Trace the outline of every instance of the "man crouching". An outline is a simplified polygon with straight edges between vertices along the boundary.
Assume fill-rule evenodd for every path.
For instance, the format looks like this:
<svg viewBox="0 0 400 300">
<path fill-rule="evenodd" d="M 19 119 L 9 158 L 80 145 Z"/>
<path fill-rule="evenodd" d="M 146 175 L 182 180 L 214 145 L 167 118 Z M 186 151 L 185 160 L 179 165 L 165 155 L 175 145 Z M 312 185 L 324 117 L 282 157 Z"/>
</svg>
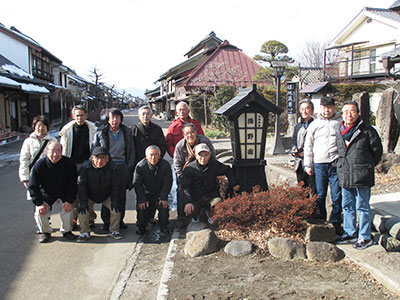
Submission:
<svg viewBox="0 0 400 300">
<path fill-rule="evenodd" d="M 77 240 L 79 242 L 84 242 L 90 238 L 89 215 L 89 211 L 93 211 L 94 203 L 101 203 L 110 210 L 111 214 L 110 219 L 110 236 L 116 239 L 121 239 L 120 228 L 120 213 L 121 211 L 120 194 L 125 191 L 119 168 L 110 161 L 110 155 L 106 148 L 100 147 L 95 147 L 92 152 L 91 159 L 83 164 L 79 172 L 78 185 L 78 190 L 80 202 L 78 210 L 79 212 L 79 221 L 81 228 L 81 233 Z"/>
<path fill-rule="evenodd" d="M 137 234 L 144 235 L 146 231 L 146 227 L 149 221 L 150 212 L 158 210 L 158 216 L 160 228 L 160 237 L 164 237 L 169 234 L 167 226 L 169 217 L 168 197 L 172 184 L 172 172 L 170 164 L 165 159 L 161 158 L 161 151 L 157 146 L 151 145 L 146 148 L 145 153 L 145 158 L 138 163 L 135 169 L 133 183 L 137 198 L 137 223 L 138 229 Z"/>
<path fill-rule="evenodd" d="M 233 171 L 230 167 L 212 158 L 210 150 L 207 144 L 202 143 L 195 146 L 195 154 L 196 160 L 189 163 L 184 170 L 183 173 L 181 184 L 184 195 L 184 210 L 186 215 L 192 217 L 193 221 L 197 222 L 201 212 L 204 209 L 211 223 L 212 210 L 215 205 L 222 200 L 219 191 L 217 176 L 220 176 L 224 175 L 228 177 L 229 184 L 233 189 L 235 191 L 239 191 L 240 187 L 236 182 Z"/>
</svg>

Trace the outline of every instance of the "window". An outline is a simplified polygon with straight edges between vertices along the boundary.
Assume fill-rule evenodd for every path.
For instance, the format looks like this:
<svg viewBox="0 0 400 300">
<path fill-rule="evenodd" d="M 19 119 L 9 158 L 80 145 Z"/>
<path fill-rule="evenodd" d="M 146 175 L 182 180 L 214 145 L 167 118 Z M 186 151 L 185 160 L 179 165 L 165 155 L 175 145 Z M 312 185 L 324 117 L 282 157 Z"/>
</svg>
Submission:
<svg viewBox="0 0 400 300">
<path fill-rule="evenodd" d="M 376 49 L 371 49 L 370 52 L 370 73 L 375 73 L 376 71 Z"/>
</svg>

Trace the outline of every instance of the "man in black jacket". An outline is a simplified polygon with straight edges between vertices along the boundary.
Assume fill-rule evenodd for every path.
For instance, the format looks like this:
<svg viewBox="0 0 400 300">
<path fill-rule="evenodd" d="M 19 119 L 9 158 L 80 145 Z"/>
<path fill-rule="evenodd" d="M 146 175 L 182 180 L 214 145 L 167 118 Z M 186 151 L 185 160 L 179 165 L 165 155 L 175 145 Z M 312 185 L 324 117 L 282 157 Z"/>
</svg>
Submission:
<svg viewBox="0 0 400 300">
<path fill-rule="evenodd" d="M 144 158 L 145 158 L 145 151 L 149 145 L 157 145 L 161 152 L 161 158 L 163 158 L 166 152 L 166 143 L 164 134 L 161 127 L 151 121 L 153 114 L 151 108 L 147 105 L 140 107 L 138 111 L 138 117 L 140 121 L 136 124 L 132 126 L 132 132 L 135 148 L 136 158 L 136 162 L 138 162 Z"/>
<path fill-rule="evenodd" d="M 202 143 L 195 146 L 195 154 L 196 160 L 189 163 L 184 170 L 181 182 L 181 186 L 184 194 L 184 211 L 187 216 L 191 216 L 194 221 L 197 221 L 202 209 L 205 209 L 208 217 L 211 217 L 213 207 L 222 200 L 219 191 L 217 180 L 217 176 L 224 175 L 228 177 L 229 184 L 233 189 L 234 191 L 238 191 L 240 187 L 236 182 L 233 171 L 230 167 L 212 158 L 211 152 L 207 144 Z"/>
<path fill-rule="evenodd" d="M 145 234 L 147 225 L 149 221 L 149 213 L 157 209 L 159 214 L 158 216 L 161 234 L 165 236 L 169 233 L 167 228 L 169 215 L 168 200 L 168 195 L 171 189 L 172 183 L 172 172 L 170 164 L 165 159 L 161 158 L 161 151 L 157 146 L 151 145 L 146 150 L 146 157 L 139 162 L 135 168 L 133 184 L 136 193 L 137 205 L 137 223 L 138 229 L 137 233 L 141 235 Z"/>
<path fill-rule="evenodd" d="M 357 103 L 353 101 L 346 101 L 342 107 L 343 120 L 337 133 L 338 159 L 337 170 L 339 182 L 342 189 L 342 199 L 344 234 L 338 241 L 339 244 L 353 243 L 354 248 L 361 250 L 370 246 L 374 243 L 371 238 L 370 201 L 371 188 L 374 184 L 374 167 L 378 164 L 381 159 L 382 153 L 382 146 L 381 141 L 375 129 L 361 120 L 359 113 L 359 108 Z M 356 209 L 359 216 L 359 224 L 358 239 L 356 235 L 356 224 L 357 220 Z"/>
<path fill-rule="evenodd" d="M 120 228 L 120 212 L 122 208 L 120 201 L 120 193 L 124 192 L 123 183 L 119 169 L 114 163 L 110 161 L 110 156 L 106 148 L 100 147 L 95 147 L 92 152 L 91 159 L 83 164 L 80 170 L 78 181 L 78 190 L 80 202 L 79 205 L 79 220 L 81 228 L 81 233 L 77 240 L 79 242 L 83 242 L 90 238 L 89 215 L 89 211 L 93 211 L 94 203 L 101 203 L 110 210 L 110 236 L 116 239 L 121 239 Z"/>
<path fill-rule="evenodd" d="M 98 146 L 106 148 L 109 152 L 113 162 L 121 168 L 121 178 L 125 179 L 125 189 L 132 189 L 132 180 L 135 163 L 135 148 L 131 131 L 129 128 L 122 124 L 123 118 L 122 112 L 118 109 L 113 108 L 107 115 L 107 124 L 96 132 L 91 150 Z M 126 199 L 126 192 L 121 193 L 121 206 L 122 204 L 120 228 L 126 230 L 127 226 L 124 222 Z M 108 231 L 110 222 L 110 211 L 104 206 L 102 206 L 101 217 L 104 223 L 104 229 Z"/>
<path fill-rule="evenodd" d="M 62 205 L 62 212 L 60 213 L 61 221 L 61 226 L 60 230 L 65 238 L 69 240 L 73 240 L 77 237 L 71 232 L 73 224 L 72 203 L 76 196 L 77 188 L 77 176 L 76 167 L 73 161 L 69 158 L 62 155 L 62 147 L 60 143 L 56 141 L 50 141 L 47 146 L 46 157 L 38 161 L 33 168 L 30 179 L 28 188 L 33 202 L 36 206 L 34 217 L 38 228 L 41 233 L 39 243 L 45 243 L 49 241 L 52 230 L 49 220 L 53 204 L 61 199 Z"/>
</svg>

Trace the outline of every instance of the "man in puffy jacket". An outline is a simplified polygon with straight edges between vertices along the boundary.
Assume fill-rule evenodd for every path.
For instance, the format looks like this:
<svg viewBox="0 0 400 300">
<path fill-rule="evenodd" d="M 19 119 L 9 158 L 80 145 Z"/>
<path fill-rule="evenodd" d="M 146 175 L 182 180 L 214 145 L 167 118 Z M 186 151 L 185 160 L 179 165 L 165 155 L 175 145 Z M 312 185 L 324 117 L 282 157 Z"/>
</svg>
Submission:
<svg viewBox="0 0 400 300">
<path fill-rule="evenodd" d="M 172 183 L 172 172 L 170 164 L 165 159 L 161 158 L 161 151 L 157 146 L 152 145 L 146 148 L 146 157 L 139 162 L 135 169 L 133 183 L 137 198 L 137 223 L 138 229 L 137 233 L 141 235 L 145 234 L 147 225 L 153 211 L 158 210 L 158 215 L 161 235 L 167 236 L 168 232 L 167 226 L 168 226 L 169 211 L 168 204 L 168 195 L 171 189 Z"/>
<path fill-rule="evenodd" d="M 63 155 L 71 158 L 76 165 L 78 173 L 82 164 L 90 158 L 90 149 L 93 138 L 97 130 L 95 124 L 87 120 L 88 116 L 86 108 L 82 105 L 77 105 L 72 108 L 71 113 L 73 120 L 65 125 L 59 132 L 60 142 L 63 147 Z M 74 211 L 73 210 L 74 224 L 77 225 L 78 211 L 77 212 L 79 199 L 75 199 L 73 203 Z M 91 224 L 94 224 L 94 220 L 96 219 L 96 215 L 94 211 L 90 211 L 91 219 Z"/>
<path fill-rule="evenodd" d="M 323 97 L 320 102 L 321 112 L 319 118 L 315 120 L 308 126 L 304 149 L 304 164 L 306 173 L 311 176 L 315 174 L 315 187 L 318 195 L 317 204 L 317 217 L 323 220 L 327 219 L 326 200 L 328 184 L 330 185 L 332 206 L 330 221 L 335 227 L 337 235 L 341 235 L 341 191 L 337 176 L 336 167 L 336 163 L 338 156 L 336 141 L 336 132 L 342 119 L 340 113 L 336 112 L 335 103 L 333 97 Z"/>
<path fill-rule="evenodd" d="M 233 189 L 234 191 L 238 191 L 240 187 L 236 182 L 233 171 L 230 167 L 218 161 L 212 157 L 211 152 L 206 143 L 196 145 L 195 152 L 196 159 L 188 164 L 184 170 L 181 183 L 185 201 L 184 211 L 187 216 L 191 216 L 194 221 L 197 221 L 203 208 L 209 218 L 211 217 L 213 208 L 218 202 L 222 201 L 219 191 L 217 176 L 221 176 L 223 175 L 228 176 L 229 184 Z"/>
<path fill-rule="evenodd" d="M 110 232 L 110 236 L 116 239 L 121 239 L 120 228 L 120 213 L 122 209 L 120 198 L 120 193 L 125 192 L 123 180 L 121 178 L 120 168 L 111 161 L 108 150 L 102 147 L 95 147 L 92 152 L 91 159 L 83 164 L 80 170 L 78 181 L 78 190 L 80 202 L 79 205 L 79 220 L 81 228 L 81 233 L 77 240 L 79 242 L 83 242 L 90 238 L 89 217 L 89 211 L 92 211 L 95 203 L 101 203 L 110 210 L 110 223 L 109 228 Z"/>
<path fill-rule="evenodd" d="M 340 128 L 337 132 L 337 141 L 339 157 L 337 167 L 339 182 L 342 189 L 342 199 L 344 234 L 338 241 L 338 244 L 353 243 L 355 248 L 359 250 L 365 249 L 373 244 L 371 237 L 370 207 L 369 203 L 371 191 L 371 188 L 374 184 L 374 167 L 380 162 L 382 155 L 382 143 L 375 129 L 361 120 L 359 113 L 359 108 L 357 103 L 353 101 L 348 101 L 344 103 L 342 110 L 343 118 Z M 359 217 L 359 224 L 358 239 L 356 233 L 356 224 L 357 220 L 356 209 Z"/>
</svg>

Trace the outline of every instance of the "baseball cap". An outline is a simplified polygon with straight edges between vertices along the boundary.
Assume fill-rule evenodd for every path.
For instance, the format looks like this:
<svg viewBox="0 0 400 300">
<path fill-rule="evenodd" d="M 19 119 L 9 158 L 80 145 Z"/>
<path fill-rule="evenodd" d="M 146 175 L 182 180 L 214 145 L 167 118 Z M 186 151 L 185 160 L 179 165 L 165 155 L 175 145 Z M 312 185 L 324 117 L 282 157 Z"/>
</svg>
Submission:
<svg viewBox="0 0 400 300">
<path fill-rule="evenodd" d="M 197 156 L 200 152 L 204 151 L 209 152 L 211 152 L 208 146 L 206 145 L 208 144 L 202 143 L 200 144 L 198 144 L 195 148 L 195 153 Z"/>
<path fill-rule="evenodd" d="M 101 155 L 109 155 L 109 153 L 107 149 L 103 147 L 95 147 L 92 152 L 92 155 L 96 156 Z"/>
</svg>

